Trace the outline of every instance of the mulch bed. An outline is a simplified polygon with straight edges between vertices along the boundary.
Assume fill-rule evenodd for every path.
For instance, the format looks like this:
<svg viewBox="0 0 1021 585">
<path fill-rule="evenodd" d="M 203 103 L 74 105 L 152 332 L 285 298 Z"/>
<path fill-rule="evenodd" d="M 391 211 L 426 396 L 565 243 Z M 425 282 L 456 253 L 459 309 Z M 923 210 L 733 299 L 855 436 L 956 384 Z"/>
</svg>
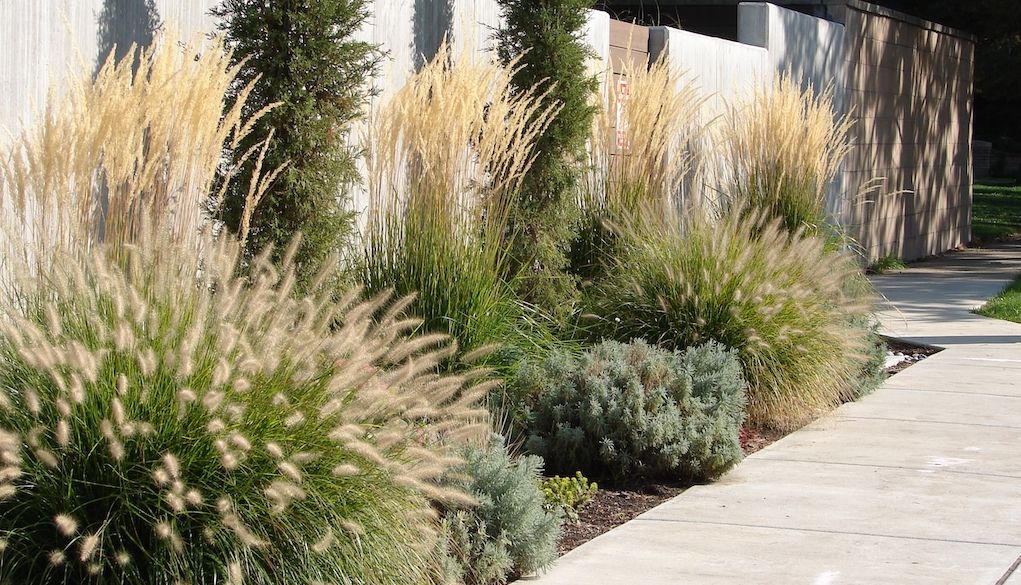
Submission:
<svg viewBox="0 0 1021 585">
<path fill-rule="evenodd" d="M 651 481 L 637 484 L 615 486 L 600 484 L 599 490 L 579 513 L 579 522 L 565 524 L 563 536 L 559 542 L 559 551 L 561 555 L 602 534 L 636 517 L 646 511 L 678 495 L 690 487 L 691 483 L 658 481 Z M 785 433 L 768 430 L 746 428 L 741 431 L 741 443 L 745 456 L 753 453 L 783 437 Z"/>
<path fill-rule="evenodd" d="M 559 551 L 561 555 L 602 534 L 636 517 L 642 513 L 683 492 L 690 484 L 663 482 L 650 482 L 628 486 L 605 486 L 601 483 L 598 491 L 579 513 L 579 521 L 575 523 L 566 522 L 559 546 Z"/>
</svg>

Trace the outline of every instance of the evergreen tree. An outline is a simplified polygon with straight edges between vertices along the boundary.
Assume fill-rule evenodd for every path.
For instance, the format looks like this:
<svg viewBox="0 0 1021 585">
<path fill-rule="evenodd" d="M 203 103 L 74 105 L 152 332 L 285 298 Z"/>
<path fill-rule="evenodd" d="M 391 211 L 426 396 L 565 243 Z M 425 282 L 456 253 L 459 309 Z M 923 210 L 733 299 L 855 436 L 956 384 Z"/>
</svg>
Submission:
<svg viewBox="0 0 1021 585">
<path fill-rule="evenodd" d="M 378 65 L 381 53 L 371 44 L 354 40 L 355 33 L 368 15 L 367 0 L 225 0 L 213 12 L 237 63 L 241 63 L 235 94 L 253 80 L 259 78 L 247 102 L 250 114 L 275 103 L 281 104 L 260 119 L 250 137 L 233 155 L 238 156 L 273 132 L 273 139 L 263 163 L 263 170 L 288 164 L 254 211 L 246 250 L 252 255 L 272 244 L 278 261 L 298 231 L 304 237 L 295 259 L 298 270 L 299 287 L 317 273 L 323 261 L 341 248 L 353 230 L 353 216 L 344 202 L 345 187 L 357 180 L 356 155 L 346 140 L 352 122 L 359 118 L 371 90 L 366 82 Z M 223 201 L 224 218 L 229 229 L 238 231 L 249 178 L 255 164 L 250 161 Z"/>
<path fill-rule="evenodd" d="M 585 146 L 595 109 L 590 98 L 598 88 L 598 79 L 588 72 L 587 61 L 592 54 L 581 36 L 592 0 L 499 0 L 505 25 L 497 34 L 500 58 L 506 62 L 516 58 L 520 59 L 514 81 L 521 90 L 539 84 L 549 92 L 545 100 L 562 108 L 535 146 L 535 160 L 510 213 L 509 221 L 514 243 L 510 265 L 519 277 L 519 294 L 526 300 L 553 314 L 562 316 L 572 305 L 577 293 L 575 278 L 567 272 L 569 249 L 578 227 L 577 188 Z"/>
</svg>

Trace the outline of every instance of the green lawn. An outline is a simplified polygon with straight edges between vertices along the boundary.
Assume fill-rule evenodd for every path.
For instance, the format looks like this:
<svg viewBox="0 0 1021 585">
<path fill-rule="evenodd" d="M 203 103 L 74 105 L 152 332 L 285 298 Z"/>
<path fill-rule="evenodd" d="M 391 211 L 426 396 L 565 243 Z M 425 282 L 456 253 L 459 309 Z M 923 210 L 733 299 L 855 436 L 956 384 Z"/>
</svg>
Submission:
<svg viewBox="0 0 1021 585">
<path fill-rule="evenodd" d="M 1021 276 L 996 297 L 992 299 L 975 312 L 984 316 L 1021 323 Z"/>
<path fill-rule="evenodd" d="M 973 219 L 972 231 L 974 241 L 983 242 L 1006 238 L 1012 236 L 1021 235 L 1021 186 L 974 185 Z"/>
</svg>

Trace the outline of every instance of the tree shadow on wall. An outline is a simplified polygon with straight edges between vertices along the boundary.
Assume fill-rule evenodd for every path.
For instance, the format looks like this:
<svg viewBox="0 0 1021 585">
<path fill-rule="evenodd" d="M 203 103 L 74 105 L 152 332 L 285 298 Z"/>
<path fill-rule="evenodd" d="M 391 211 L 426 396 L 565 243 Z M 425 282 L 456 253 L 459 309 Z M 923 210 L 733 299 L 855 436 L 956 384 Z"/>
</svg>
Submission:
<svg viewBox="0 0 1021 585">
<path fill-rule="evenodd" d="M 111 55 L 117 61 L 124 59 L 132 50 L 136 56 L 140 48 L 149 47 L 157 30 L 162 26 L 154 0 L 105 0 L 102 9 L 97 15 L 97 57 L 93 75 L 96 76 Z M 104 181 L 100 187 L 102 193 L 100 198 L 101 214 L 104 219 L 109 204 L 107 186 Z M 103 240 L 105 233 L 105 219 L 100 221 L 98 237 Z M 132 66 L 132 72 L 136 73 L 140 65 L 136 60 Z"/>
<path fill-rule="evenodd" d="M 412 51 L 416 70 L 420 68 L 435 57 L 444 39 L 452 40 L 453 30 L 453 0 L 415 0 L 414 5 Z"/>
<path fill-rule="evenodd" d="M 154 0 L 104 0 L 103 7 L 97 16 L 97 43 L 98 51 L 95 72 L 97 74 L 112 52 L 114 58 L 119 61 L 128 56 L 133 44 L 137 47 L 147 47 L 152 41 L 156 31 L 163 26 Z M 137 71 L 137 62 L 134 67 Z"/>
</svg>

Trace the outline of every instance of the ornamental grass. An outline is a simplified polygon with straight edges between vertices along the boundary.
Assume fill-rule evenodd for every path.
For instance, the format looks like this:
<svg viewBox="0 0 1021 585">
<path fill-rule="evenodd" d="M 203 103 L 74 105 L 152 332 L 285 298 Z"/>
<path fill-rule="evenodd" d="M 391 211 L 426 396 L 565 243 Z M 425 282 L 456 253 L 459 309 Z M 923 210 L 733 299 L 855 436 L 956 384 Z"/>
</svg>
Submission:
<svg viewBox="0 0 1021 585">
<path fill-rule="evenodd" d="M 860 291 L 850 293 L 847 284 L 860 269 L 851 255 L 826 250 L 826 240 L 800 230 L 791 234 L 779 219 L 769 219 L 767 210 L 744 210 L 737 208 L 718 219 L 704 215 L 682 218 L 648 219 L 629 227 L 626 252 L 618 255 L 606 278 L 593 285 L 588 296 L 590 310 L 596 317 L 596 329 L 614 340 L 639 338 L 671 348 L 683 348 L 714 340 L 737 350 L 749 385 L 747 406 L 749 422 L 783 430 L 794 429 L 859 392 L 857 381 L 868 359 L 870 332 L 859 324 L 871 313 L 870 298 Z"/>
<path fill-rule="evenodd" d="M 463 53 L 455 56 L 446 46 L 414 76 L 374 115 L 365 144 L 368 172 L 369 210 L 363 237 L 363 259 L 360 277 L 368 291 L 396 290 L 398 294 L 417 294 L 410 310 L 423 317 L 425 329 L 449 333 L 467 350 L 513 339 L 530 343 L 517 334 L 522 323 L 528 323 L 530 312 L 514 296 L 512 284 L 504 279 L 507 244 L 507 204 L 514 198 L 532 160 L 532 145 L 556 111 L 542 105 L 541 95 L 535 91 L 518 92 L 512 84 L 513 68 Z"/>
<path fill-rule="evenodd" d="M 357 290 L 338 300 L 335 291 L 313 286 L 309 295 L 294 294 L 293 245 L 280 266 L 268 263 L 269 253 L 241 262 L 242 243 L 221 232 L 207 201 L 224 143 L 232 145 L 252 127 L 237 105 L 224 110 L 224 94 L 236 72 L 217 42 L 180 48 L 162 37 L 136 61 L 108 62 L 94 79 L 84 76 L 63 100 L 52 98 L 37 127 L 24 133 L 3 152 L 0 185 L 7 264 L 0 299 L 0 583 L 50 583 L 197 584 L 428 583 L 438 575 L 435 505 L 471 502 L 462 491 L 445 487 L 440 477 L 458 466 L 464 444 L 489 432 L 488 413 L 477 405 L 489 386 L 475 369 L 456 376 L 436 375 L 436 365 L 455 351 L 444 336 L 408 337 L 419 321 L 402 317 L 409 300 L 392 302 L 383 294 L 363 303 Z M 276 171 L 258 173 L 248 188 L 252 205 Z M 262 146 L 249 151 L 257 165 Z M 319 282 L 334 268 L 327 264 Z"/>
</svg>

